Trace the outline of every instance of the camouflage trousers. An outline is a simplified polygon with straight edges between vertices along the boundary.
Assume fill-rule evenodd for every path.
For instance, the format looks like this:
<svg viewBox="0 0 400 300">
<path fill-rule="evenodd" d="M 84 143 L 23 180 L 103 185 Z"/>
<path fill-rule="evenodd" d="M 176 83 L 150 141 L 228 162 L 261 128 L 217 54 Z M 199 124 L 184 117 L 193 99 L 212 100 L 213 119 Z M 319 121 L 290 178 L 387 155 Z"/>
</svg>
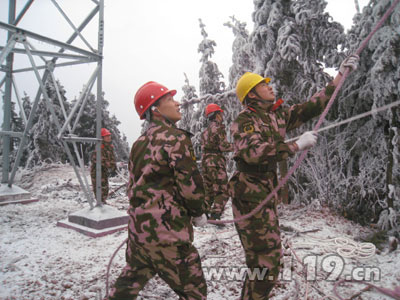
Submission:
<svg viewBox="0 0 400 300">
<path fill-rule="evenodd" d="M 203 300 L 207 298 L 207 288 L 201 265 L 200 257 L 195 247 L 190 242 L 184 245 L 174 246 L 140 246 L 128 240 L 128 245 L 126 253 L 126 258 L 127 264 L 118 278 L 114 286 L 110 291 L 110 295 L 109 300 L 131 300 L 136 299 L 139 293 L 144 287 L 149 280 L 157 274 L 174 290 L 181 300 Z"/>
<path fill-rule="evenodd" d="M 106 203 L 106 200 L 108 196 L 109 190 L 108 174 L 103 172 L 101 176 L 101 199 L 102 203 Z M 96 199 L 97 199 L 96 190 L 96 173 L 95 171 L 91 171 L 91 176 L 92 188 Z"/>
<path fill-rule="evenodd" d="M 242 288 L 241 300 L 260 300 L 269 299 L 268 295 L 276 284 L 281 266 L 282 250 L 278 217 L 276 211 L 273 207 L 264 207 L 253 216 L 243 221 L 234 224 L 239 235 L 245 254 L 247 267 L 252 271 L 259 272 L 263 275 L 264 270 L 268 270 L 263 278 L 256 277 L 255 279 L 250 279 L 248 273 Z M 232 202 L 232 209 L 234 218 L 240 217 L 252 211 L 258 204 L 253 202 L 241 202 L 234 198 Z"/>
<path fill-rule="evenodd" d="M 207 205 L 210 214 L 215 214 L 219 216 L 223 213 L 225 206 L 229 199 L 228 186 L 227 174 L 225 168 L 217 167 L 212 167 L 204 165 L 202 167 L 203 179 L 206 196 Z"/>
</svg>

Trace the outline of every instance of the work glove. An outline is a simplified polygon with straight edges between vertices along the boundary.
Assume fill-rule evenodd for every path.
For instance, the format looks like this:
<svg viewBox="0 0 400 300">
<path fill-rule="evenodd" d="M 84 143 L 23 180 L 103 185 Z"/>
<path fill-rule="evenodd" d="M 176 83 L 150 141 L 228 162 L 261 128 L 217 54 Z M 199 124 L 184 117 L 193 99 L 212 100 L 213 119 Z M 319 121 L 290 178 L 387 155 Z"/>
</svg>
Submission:
<svg viewBox="0 0 400 300">
<path fill-rule="evenodd" d="M 317 140 L 317 133 L 314 131 L 308 131 L 304 133 L 303 133 L 295 143 L 296 143 L 300 151 L 311 148 L 312 147 L 316 144 Z"/>
<path fill-rule="evenodd" d="M 202 214 L 202 215 L 198 217 L 194 217 L 193 220 L 193 225 L 195 225 L 197 227 L 202 227 L 206 225 L 207 223 L 207 216 L 204 214 Z"/>
<path fill-rule="evenodd" d="M 349 56 L 341 63 L 339 70 L 339 72 L 342 76 L 343 75 L 347 67 L 350 68 L 350 72 L 356 70 L 358 66 L 359 62 L 359 56 L 355 54 L 353 54 Z"/>
</svg>

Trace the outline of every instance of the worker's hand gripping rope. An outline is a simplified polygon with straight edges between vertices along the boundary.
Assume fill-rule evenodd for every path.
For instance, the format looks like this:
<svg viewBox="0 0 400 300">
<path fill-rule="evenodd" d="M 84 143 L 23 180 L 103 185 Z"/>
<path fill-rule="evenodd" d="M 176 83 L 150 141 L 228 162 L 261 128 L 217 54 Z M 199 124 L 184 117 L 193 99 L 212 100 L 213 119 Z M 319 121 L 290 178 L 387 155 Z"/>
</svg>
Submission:
<svg viewBox="0 0 400 300">
<path fill-rule="evenodd" d="M 349 56 L 341 63 L 339 70 L 339 72 L 342 76 L 347 68 L 350 68 L 350 71 L 354 71 L 357 69 L 359 62 L 360 57 L 356 54 L 353 54 Z"/>
<path fill-rule="evenodd" d="M 197 227 L 202 227 L 206 225 L 207 223 L 207 218 L 205 214 L 202 214 L 202 215 L 198 217 L 194 217 L 193 220 L 193 224 Z"/>
<path fill-rule="evenodd" d="M 317 133 L 314 131 L 308 131 L 304 133 L 303 133 L 296 142 L 297 145 L 300 151 L 311 148 L 311 147 L 315 146 L 315 145 L 317 141 Z"/>
</svg>

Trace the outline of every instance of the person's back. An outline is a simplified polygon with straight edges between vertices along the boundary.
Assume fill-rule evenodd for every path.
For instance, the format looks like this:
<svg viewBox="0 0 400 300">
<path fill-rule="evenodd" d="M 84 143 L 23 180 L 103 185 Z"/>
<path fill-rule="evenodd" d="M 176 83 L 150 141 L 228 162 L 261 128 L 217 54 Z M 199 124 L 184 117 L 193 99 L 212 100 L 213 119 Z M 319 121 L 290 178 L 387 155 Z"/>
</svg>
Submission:
<svg viewBox="0 0 400 300">
<path fill-rule="evenodd" d="M 128 195 L 130 203 L 130 213 L 136 220 L 136 229 L 138 223 L 152 224 L 149 228 L 142 231 L 133 230 L 135 241 L 139 243 L 163 244 L 180 243 L 193 240 L 193 229 L 190 223 L 191 216 L 197 216 L 202 213 L 204 204 L 203 200 L 204 196 L 202 188 L 203 186 L 201 176 L 193 159 L 193 151 L 189 136 L 183 131 L 164 121 L 153 120 L 148 129 L 133 145 L 130 156 L 129 165 L 130 180 L 128 186 Z"/>
</svg>

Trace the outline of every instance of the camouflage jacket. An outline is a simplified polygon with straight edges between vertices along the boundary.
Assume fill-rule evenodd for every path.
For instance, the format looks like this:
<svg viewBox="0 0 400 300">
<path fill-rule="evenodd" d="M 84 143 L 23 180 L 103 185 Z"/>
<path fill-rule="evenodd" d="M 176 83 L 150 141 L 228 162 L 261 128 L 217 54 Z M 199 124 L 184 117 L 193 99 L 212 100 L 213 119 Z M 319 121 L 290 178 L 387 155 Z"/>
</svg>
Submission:
<svg viewBox="0 0 400 300">
<path fill-rule="evenodd" d="M 166 245 L 193 242 L 193 229 L 191 223 L 191 217 L 201 216 L 205 211 L 204 192 L 203 181 L 198 169 L 189 133 L 179 129 L 172 124 L 166 121 L 153 120 L 146 131 L 132 146 L 129 162 L 129 181 L 127 191 L 130 203 L 129 213 L 132 221 L 129 227 L 130 236 L 136 243 L 160 245 Z"/>
<path fill-rule="evenodd" d="M 225 127 L 223 123 L 220 123 L 214 120 L 209 123 L 207 128 L 203 132 L 201 136 L 201 140 L 202 154 L 203 155 L 202 162 L 203 165 L 206 164 L 211 167 L 219 166 L 225 168 L 226 166 L 226 160 L 223 152 L 233 152 L 233 146 L 227 140 Z"/>
<path fill-rule="evenodd" d="M 116 169 L 116 160 L 115 156 L 114 147 L 111 142 L 102 142 L 101 147 L 101 163 L 102 173 L 106 173 L 108 172 L 115 171 Z M 96 158 L 96 152 L 95 150 L 92 154 L 91 161 L 91 173 L 95 172 L 97 159 Z"/>
<path fill-rule="evenodd" d="M 321 114 L 323 110 L 326 106 L 335 88 L 335 87 L 329 84 L 326 88 L 316 94 L 307 102 L 289 107 L 280 107 L 274 111 L 272 110 L 273 104 L 267 102 L 253 101 L 241 112 L 231 126 L 231 133 L 234 143 L 234 157 L 239 171 L 236 171 L 231 180 L 233 186 L 239 181 L 243 182 L 246 189 L 252 186 L 257 189 L 254 184 L 261 188 L 259 197 L 247 191 L 245 193 L 250 197 L 246 201 L 257 202 L 265 198 L 265 188 L 271 188 L 267 183 L 267 179 L 262 177 L 268 176 L 267 173 L 276 177 L 277 166 L 277 162 L 284 160 L 299 150 L 295 142 L 284 143 L 286 132 L 294 129 L 311 119 Z M 246 168 L 253 172 L 240 171 Z M 257 173 L 257 169 L 263 170 Z M 239 168 L 240 164 L 244 167 Z"/>
</svg>

